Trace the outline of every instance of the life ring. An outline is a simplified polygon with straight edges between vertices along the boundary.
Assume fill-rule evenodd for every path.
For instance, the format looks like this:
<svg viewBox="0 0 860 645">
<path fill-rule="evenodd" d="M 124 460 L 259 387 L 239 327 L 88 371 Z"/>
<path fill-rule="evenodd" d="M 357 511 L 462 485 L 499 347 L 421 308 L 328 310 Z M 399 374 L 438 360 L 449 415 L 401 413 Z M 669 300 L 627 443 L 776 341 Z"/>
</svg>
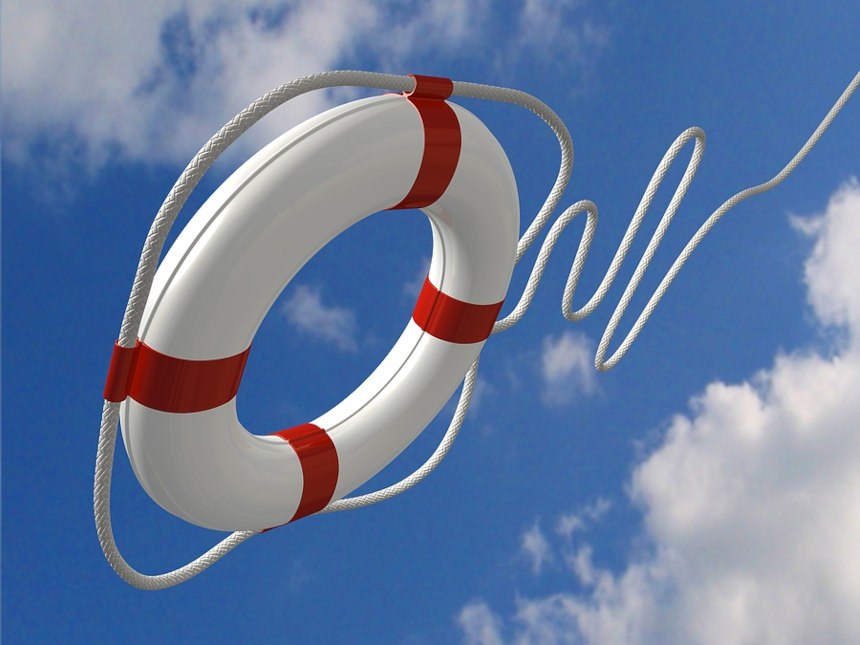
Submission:
<svg viewBox="0 0 860 645">
<path fill-rule="evenodd" d="M 391 94 L 354 101 L 309 119 L 269 144 L 244 164 L 213 193 L 182 231 L 157 270 L 134 350 L 115 347 L 104 398 L 122 402 L 120 416 L 123 439 L 135 474 L 147 493 L 166 510 L 196 525 L 219 530 L 257 530 L 280 525 L 315 512 L 363 484 L 399 454 L 439 412 L 478 355 L 498 314 L 511 277 L 519 228 L 518 194 L 511 166 L 500 144 L 478 118 L 463 108 L 445 101 L 453 89 L 449 80 L 417 77 L 416 89 L 405 97 Z M 279 293 L 318 250 L 349 226 L 382 209 L 420 207 L 432 222 L 433 252 L 429 273 L 412 316 L 393 348 L 372 374 L 340 404 L 309 423 L 263 437 L 246 432 L 236 416 L 235 397 L 254 334 Z"/>
</svg>

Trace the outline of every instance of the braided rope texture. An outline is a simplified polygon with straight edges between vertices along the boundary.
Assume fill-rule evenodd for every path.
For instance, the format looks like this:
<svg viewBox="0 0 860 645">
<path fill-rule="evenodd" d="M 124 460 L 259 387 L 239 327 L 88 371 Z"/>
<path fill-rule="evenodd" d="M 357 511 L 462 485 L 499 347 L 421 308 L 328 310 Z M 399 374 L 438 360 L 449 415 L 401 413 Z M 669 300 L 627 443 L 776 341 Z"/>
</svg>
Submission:
<svg viewBox="0 0 860 645">
<path fill-rule="evenodd" d="M 606 328 L 597 349 L 594 366 L 602 372 L 611 369 L 624 356 L 693 250 L 727 211 L 748 198 L 776 187 L 801 163 L 860 84 L 858 73 L 801 149 L 783 169 L 769 181 L 738 192 L 713 212 L 684 248 L 662 280 L 621 345 L 607 361 L 605 357 L 610 342 L 623 315 L 698 169 L 704 151 L 705 135 L 700 128 L 689 128 L 673 142 L 655 171 L 600 285 L 584 307 L 572 312 L 572 299 L 597 226 L 597 207 L 589 200 L 579 200 L 558 216 L 542 244 L 522 294 L 512 312 L 494 325 L 493 334 L 509 329 L 521 319 L 532 302 L 553 249 L 565 227 L 584 211 L 587 215 L 586 225 L 568 277 L 562 300 L 562 312 L 566 319 L 577 322 L 592 313 L 608 292 L 659 187 L 679 152 L 691 140 L 696 140 L 693 153 L 684 174 Z M 304 77 L 283 85 L 261 96 L 220 129 L 199 151 L 178 178 L 158 212 L 146 238 L 117 341 L 124 347 L 134 346 L 159 259 L 169 231 L 188 197 L 215 160 L 243 133 L 270 112 L 292 98 L 313 90 L 342 86 L 363 87 L 403 92 L 413 90 L 415 82 L 412 77 L 359 71 L 331 71 Z M 110 491 L 120 403 L 104 402 L 99 438 L 94 481 L 94 513 L 98 537 L 109 564 L 123 580 L 140 589 L 155 590 L 172 587 L 199 574 L 259 531 L 236 531 L 195 560 L 166 574 L 148 575 L 136 571 L 122 558 L 114 539 L 110 514 Z M 550 219 L 568 183 L 575 155 L 570 135 L 562 120 L 540 100 L 523 92 L 507 88 L 455 81 L 453 95 L 508 103 L 524 107 L 543 119 L 557 136 L 561 151 L 560 171 L 545 202 L 517 244 L 515 262 L 519 261 Z M 448 453 L 461 428 L 474 391 L 478 365 L 477 359 L 467 372 L 455 413 L 441 442 L 421 467 L 399 482 L 370 494 L 334 501 L 319 512 L 326 513 L 363 507 L 394 497 L 414 486 L 432 472 Z"/>
</svg>

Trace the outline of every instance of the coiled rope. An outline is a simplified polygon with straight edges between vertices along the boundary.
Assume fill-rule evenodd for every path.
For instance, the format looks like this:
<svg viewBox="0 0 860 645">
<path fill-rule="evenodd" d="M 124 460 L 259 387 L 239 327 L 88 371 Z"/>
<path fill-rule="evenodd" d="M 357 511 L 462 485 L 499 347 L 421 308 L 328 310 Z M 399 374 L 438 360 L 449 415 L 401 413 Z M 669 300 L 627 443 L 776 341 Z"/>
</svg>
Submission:
<svg viewBox="0 0 860 645">
<path fill-rule="evenodd" d="M 557 217 L 544 240 L 521 297 L 512 312 L 494 325 L 493 334 L 509 329 L 520 320 L 531 303 L 553 249 L 565 227 L 580 213 L 587 213 L 586 226 L 568 276 L 562 299 L 562 312 L 566 319 L 577 322 L 592 313 L 608 292 L 659 187 L 680 151 L 690 140 L 696 139 L 692 156 L 674 194 L 607 325 L 596 352 L 595 367 L 602 372 L 611 369 L 624 356 L 689 256 L 723 215 L 745 199 L 770 190 L 783 181 L 807 155 L 860 84 L 859 72 L 792 160 L 770 181 L 740 191 L 717 208 L 697 231 L 669 269 L 621 345 L 609 359 L 605 359 L 610 342 L 627 307 L 697 171 L 704 150 L 705 134 L 699 127 L 688 128 L 673 142 L 652 176 L 611 264 L 593 296 L 577 312 L 572 310 L 573 296 L 596 229 L 598 208 L 589 200 L 579 200 Z M 409 92 L 416 83 L 412 77 L 359 71 L 331 71 L 297 79 L 265 94 L 234 117 L 205 144 L 180 175 L 159 210 L 147 235 L 121 326 L 118 345 L 133 348 L 158 262 L 169 230 L 194 188 L 213 163 L 240 135 L 274 109 L 296 96 L 318 89 L 347 86 Z M 107 560 L 120 577 L 133 586 L 149 591 L 168 588 L 194 577 L 258 531 L 236 531 L 197 559 L 171 572 L 157 575 L 144 575 L 130 566 L 119 552 L 113 534 L 110 511 L 110 491 L 120 403 L 104 401 L 94 479 L 94 511 L 97 534 Z M 544 103 L 527 93 L 507 88 L 455 81 L 452 95 L 504 102 L 524 107 L 543 119 L 557 136 L 561 150 L 561 167 L 550 194 L 516 246 L 517 263 L 550 219 L 569 181 L 573 162 L 573 147 L 569 133 L 561 119 Z M 462 425 L 473 394 L 478 365 L 477 359 L 467 372 L 456 410 L 444 437 L 429 459 L 409 476 L 392 485 L 372 493 L 332 502 L 319 513 L 341 511 L 370 505 L 403 493 L 427 476 L 445 458 Z"/>
</svg>

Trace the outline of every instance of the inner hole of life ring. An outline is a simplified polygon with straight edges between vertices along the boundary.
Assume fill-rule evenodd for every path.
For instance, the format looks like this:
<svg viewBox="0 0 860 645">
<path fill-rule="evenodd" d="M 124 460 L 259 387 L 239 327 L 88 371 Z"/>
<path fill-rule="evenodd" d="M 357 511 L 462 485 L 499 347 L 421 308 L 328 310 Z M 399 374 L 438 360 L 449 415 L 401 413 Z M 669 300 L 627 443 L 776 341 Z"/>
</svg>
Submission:
<svg viewBox="0 0 860 645">
<path fill-rule="evenodd" d="M 311 421 L 342 401 L 366 379 L 388 353 L 408 322 L 428 271 L 432 252 L 432 231 L 430 221 L 419 209 L 378 212 L 360 221 L 333 239 L 305 264 L 276 299 L 260 326 L 254 339 L 236 400 L 238 419 L 249 432 L 264 435 Z"/>
</svg>

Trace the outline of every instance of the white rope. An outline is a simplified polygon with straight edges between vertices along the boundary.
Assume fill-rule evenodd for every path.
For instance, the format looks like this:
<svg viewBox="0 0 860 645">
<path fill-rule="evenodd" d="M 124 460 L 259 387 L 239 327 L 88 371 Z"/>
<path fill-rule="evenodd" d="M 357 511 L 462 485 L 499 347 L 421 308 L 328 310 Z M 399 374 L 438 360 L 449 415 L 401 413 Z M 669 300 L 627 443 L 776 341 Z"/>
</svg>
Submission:
<svg viewBox="0 0 860 645">
<path fill-rule="evenodd" d="M 591 313 L 604 298 L 616 276 L 660 184 L 683 146 L 692 139 L 696 140 L 693 155 L 671 201 L 659 223 L 604 332 L 595 357 L 595 367 L 602 372 L 612 368 L 623 357 L 691 253 L 721 217 L 741 201 L 777 186 L 792 172 L 812 148 L 860 84 L 859 72 L 794 158 L 772 180 L 737 193 L 713 212 L 678 256 L 617 351 L 606 361 L 607 348 L 623 315 L 698 168 L 704 148 L 704 131 L 693 127 L 681 134 L 667 151 L 651 179 L 615 255 L 596 292 L 583 307 L 573 313 L 572 299 L 597 226 L 597 208 L 592 202 L 582 199 L 564 211 L 555 221 L 543 243 L 520 300 L 509 315 L 495 323 L 493 334 L 508 329 L 520 320 L 531 303 L 553 249 L 565 227 L 580 213 L 587 212 L 586 226 L 568 277 L 562 300 L 562 314 L 570 321 L 579 321 Z M 356 86 L 407 92 L 415 86 L 412 77 L 354 71 L 334 71 L 301 78 L 268 92 L 237 115 L 205 144 L 180 175 L 158 212 L 147 236 L 123 319 L 118 342 L 122 347 L 133 347 L 157 265 L 168 232 L 189 195 L 213 162 L 246 130 L 282 103 L 308 91 L 339 86 Z M 163 575 L 140 574 L 125 561 L 115 544 L 110 515 L 110 489 L 120 403 L 104 402 L 94 480 L 94 512 L 98 537 L 107 560 L 120 577 L 133 586 L 147 590 L 165 589 L 192 578 L 259 531 L 236 531 L 191 563 Z M 548 106 L 532 96 L 518 90 L 455 81 L 453 95 L 506 102 L 525 107 L 543 119 L 557 135 L 561 149 L 560 171 L 548 198 L 519 241 L 516 252 L 517 263 L 551 217 L 569 180 L 573 161 L 573 145 L 565 124 Z M 363 507 L 398 495 L 424 479 L 442 461 L 459 433 L 473 394 L 478 365 L 477 359 L 466 375 L 457 407 L 443 439 L 428 460 L 409 476 L 392 485 L 369 494 L 334 501 L 319 512 L 324 513 Z"/>
</svg>

